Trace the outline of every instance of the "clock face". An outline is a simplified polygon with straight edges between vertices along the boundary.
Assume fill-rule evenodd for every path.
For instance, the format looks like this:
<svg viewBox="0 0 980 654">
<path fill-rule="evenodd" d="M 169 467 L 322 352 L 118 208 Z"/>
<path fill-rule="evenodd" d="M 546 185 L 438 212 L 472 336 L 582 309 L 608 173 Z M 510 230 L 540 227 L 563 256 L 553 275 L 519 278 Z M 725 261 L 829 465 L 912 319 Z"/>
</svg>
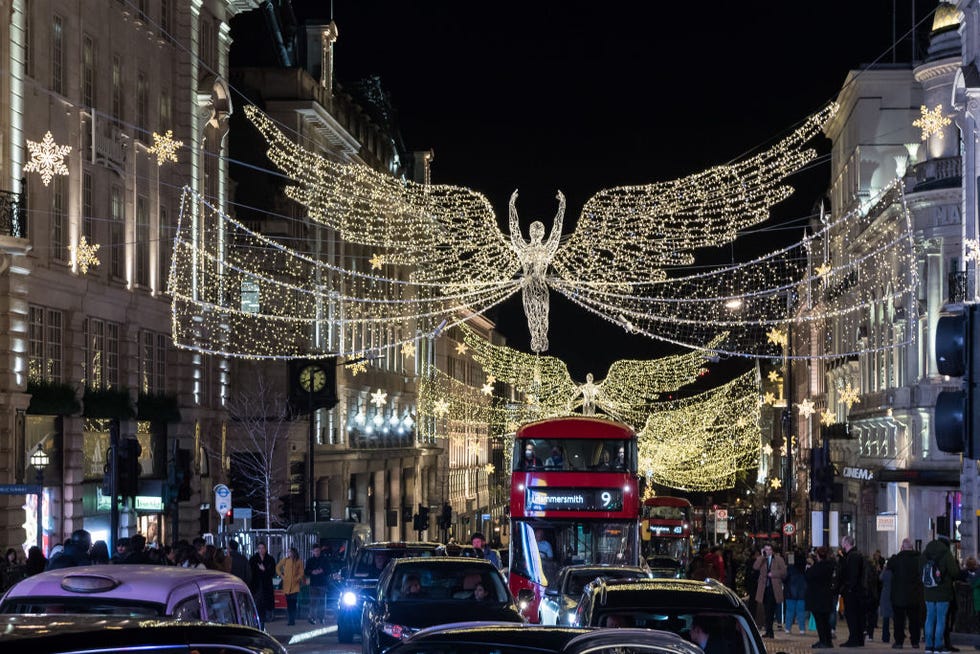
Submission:
<svg viewBox="0 0 980 654">
<path fill-rule="evenodd" d="M 318 392 L 323 389 L 326 384 L 326 373 L 324 369 L 316 365 L 308 365 L 300 371 L 299 379 L 301 387 L 308 392 Z"/>
</svg>

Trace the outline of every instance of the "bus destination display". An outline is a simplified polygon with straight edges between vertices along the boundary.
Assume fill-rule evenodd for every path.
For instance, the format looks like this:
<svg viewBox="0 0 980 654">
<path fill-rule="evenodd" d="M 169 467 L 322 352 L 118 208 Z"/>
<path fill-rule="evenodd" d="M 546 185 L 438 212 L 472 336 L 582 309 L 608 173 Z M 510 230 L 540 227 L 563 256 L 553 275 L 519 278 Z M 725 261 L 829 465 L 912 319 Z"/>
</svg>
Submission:
<svg viewBox="0 0 980 654">
<path fill-rule="evenodd" d="M 614 511 L 621 510 L 623 505 L 622 489 L 553 488 L 549 487 L 531 487 L 527 489 L 526 502 L 526 509 L 534 511 Z"/>
</svg>

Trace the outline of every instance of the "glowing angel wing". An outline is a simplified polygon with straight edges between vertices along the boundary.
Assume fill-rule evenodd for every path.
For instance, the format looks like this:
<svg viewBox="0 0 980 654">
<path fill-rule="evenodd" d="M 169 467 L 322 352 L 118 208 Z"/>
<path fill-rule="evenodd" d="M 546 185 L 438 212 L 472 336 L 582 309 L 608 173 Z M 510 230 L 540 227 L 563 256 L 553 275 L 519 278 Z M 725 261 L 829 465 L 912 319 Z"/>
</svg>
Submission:
<svg viewBox="0 0 980 654">
<path fill-rule="evenodd" d="M 453 186 L 427 185 L 396 178 L 356 163 L 331 161 L 300 146 L 285 135 L 260 110 L 247 106 L 244 111 L 269 143 L 268 158 L 296 183 L 285 190 L 289 196 L 309 209 L 309 218 L 337 230 L 344 241 L 379 248 L 380 263 L 411 266 L 410 279 L 451 290 L 485 288 L 512 284 L 520 263 L 499 229 L 493 209 L 485 196 L 470 189 Z"/>
<path fill-rule="evenodd" d="M 486 374 L 511 385 L 536 405 L 538 411 L 550 415 L 560 415 L 567 412 L 567 407 L 576 393 L 577 385 L 572 379 L 565 363 L 556 357 L 528 354 L 505 346 L 492 344 L 464 326 L 463 331 L 464 342 L 469 348 L 475 361 L 479 363 Z"/>
<path fill-rule="evenodd" d="M 554 261 L 554 268 L 562 279 L 580 283 L 613 284 L 664 278 L 664 267 L 693 263 L 693 249 L 720 245 L 734 240 L 739 230 L 767 219 L 772 206 L 789 196 L 793 190 L 782 181 L 816 157 L 814 150 L 804 147 L 836 110 L 835 104 L 810 117 L 789 136 L 765 151 L 737 163 L 717 166 L 679 179 L 645 185 L 617 187 L 601 191 L 585 203 L 574 232 L 563 243 Z"/>
</svg>

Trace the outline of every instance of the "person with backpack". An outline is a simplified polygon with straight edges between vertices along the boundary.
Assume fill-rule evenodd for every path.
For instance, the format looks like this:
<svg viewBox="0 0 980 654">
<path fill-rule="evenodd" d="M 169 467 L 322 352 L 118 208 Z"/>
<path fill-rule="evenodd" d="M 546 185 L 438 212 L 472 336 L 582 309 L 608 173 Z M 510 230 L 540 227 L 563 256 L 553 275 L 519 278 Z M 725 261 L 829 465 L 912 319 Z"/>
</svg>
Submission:
<svg viewBox="0 0 980 654">
<path fill-rule="evenodd" d="M 953 583 L 959 573 L 959 567 L 949 546 L 949 538 L 941 535 L 929 542 L 919 559 L 924 598 L 926 606 L 925 637 L 925 646 L 926 654 L 949 654 L 945 643 L 946 622 L 950 604 L 954 598 L 954 588 Z"/>
</svg>

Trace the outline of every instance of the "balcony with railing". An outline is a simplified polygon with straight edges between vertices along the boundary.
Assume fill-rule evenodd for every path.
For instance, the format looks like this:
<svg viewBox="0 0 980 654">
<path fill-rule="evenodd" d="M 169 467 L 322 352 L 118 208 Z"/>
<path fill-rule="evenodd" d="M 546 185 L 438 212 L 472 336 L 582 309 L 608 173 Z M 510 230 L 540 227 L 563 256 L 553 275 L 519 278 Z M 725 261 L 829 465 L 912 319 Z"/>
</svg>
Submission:
<svg viewBox="0 0 980 654">
<path fill-rule="evenodd" d="M 915 180 L 913 191 L 923 191 L 936 189 L 957 187 L 961 185 L 962 167 L 961 156 L 928 159 L 915 165 L 912 170 Z"/>
</svg>

